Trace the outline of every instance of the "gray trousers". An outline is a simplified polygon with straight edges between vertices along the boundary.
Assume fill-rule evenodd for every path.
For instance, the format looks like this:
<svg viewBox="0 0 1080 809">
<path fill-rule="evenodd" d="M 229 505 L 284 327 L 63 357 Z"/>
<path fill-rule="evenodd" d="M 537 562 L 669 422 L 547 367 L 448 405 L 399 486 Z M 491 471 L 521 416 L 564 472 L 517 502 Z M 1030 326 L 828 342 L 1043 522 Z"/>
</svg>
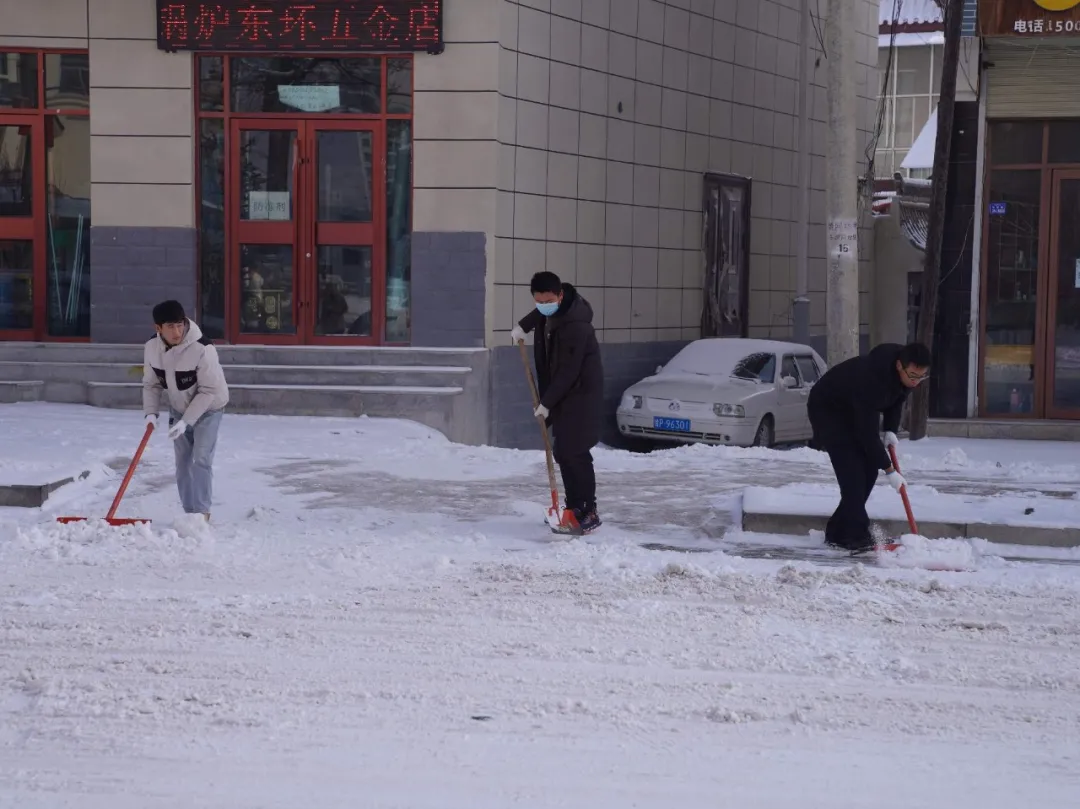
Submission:
<svg viewBox="0 0 1080 809">
<path fill-rule="evenodd" d="M 188 425 L 187 430 L 174 443 L 176 478 L 179 494 L 184 511 L 190 514 L 210 514 L 212 501 L 213 472 L 212 467 L 223 410 L 207 411 L 194 425 Z M 182 415 L 170 410 L 170 426 L 181 419 Z"/>
</svg>

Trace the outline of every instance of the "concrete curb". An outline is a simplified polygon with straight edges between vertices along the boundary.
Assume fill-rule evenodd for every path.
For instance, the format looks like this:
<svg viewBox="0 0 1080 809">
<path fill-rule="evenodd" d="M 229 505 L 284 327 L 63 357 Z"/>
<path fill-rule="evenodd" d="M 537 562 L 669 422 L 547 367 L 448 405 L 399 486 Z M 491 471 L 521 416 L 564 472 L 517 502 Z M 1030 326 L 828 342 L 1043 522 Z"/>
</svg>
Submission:
<svg viewBox="0 0 1080 809">
<path fill-rule="evenodd" d="M 73 482 L 87 478 L 90 474 L 90 470 L 84 470 L 76 475 L 53 482 L 35 485 L 18 485 L 0 486 L 0 507 L 31 508 L 39 508 L 43 506 L 51 494 L 61 487 Z"/>
<path fill-rule="evenodd" d="M 978 523 L 951 523 L 918 521 L 919 533 L 931 539 L 948 538 L 977 538 L 1000 544 L 1065 548 L 1080 547 L 1080 527 L 1057 528 Z M 805 536 L 813 530 L 824 531 L 828 517 L 817 515 L 800 515 L 765 513 L 748 513 L 744 510 L 742 516 L 742 529 L 748 532 Z M 898 536 L 908 533 L 910 529 L 906 521 L 894 520 L 873 520 L 874 524 L 878 526 L 889 536 Z"/>
</svg>

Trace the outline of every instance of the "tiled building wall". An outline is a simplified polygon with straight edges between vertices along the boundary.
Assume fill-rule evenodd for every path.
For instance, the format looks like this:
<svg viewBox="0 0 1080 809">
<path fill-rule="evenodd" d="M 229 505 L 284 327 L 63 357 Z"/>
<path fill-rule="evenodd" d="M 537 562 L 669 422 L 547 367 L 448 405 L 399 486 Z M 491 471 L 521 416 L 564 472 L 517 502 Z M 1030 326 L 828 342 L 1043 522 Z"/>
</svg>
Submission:
<svg viewBox="0 0 1080 809">
<path fill-rule="evenodd" d="M 732 173 L 753 178 L 749 325 L 751 336 L 789 336 L 791 301 L 795 289 L 799 0 L 499 0 L 497 220 L 494 243 L 494 327 L 497 345 L 530 303 L 526 285 L 533 272 L 548 268 L 578 285 L 593 304 L 602 341 L 609 343 L 698 338 L 703 277 L 701 197 L 704 172 Z M 825 322 L 825 62 L 813 78 L 813 177 L 810 288 L 812 330 L 821 333 Z M 876 111 L 877 1 L 858 2 L 858 71 L 860 140 L 865 144 Z M 869 312 L 867 299 L 871 230 L 863 229 L 863 312 Z M 821 55 L 815 36 L 813 59 Z"/>
</svg>

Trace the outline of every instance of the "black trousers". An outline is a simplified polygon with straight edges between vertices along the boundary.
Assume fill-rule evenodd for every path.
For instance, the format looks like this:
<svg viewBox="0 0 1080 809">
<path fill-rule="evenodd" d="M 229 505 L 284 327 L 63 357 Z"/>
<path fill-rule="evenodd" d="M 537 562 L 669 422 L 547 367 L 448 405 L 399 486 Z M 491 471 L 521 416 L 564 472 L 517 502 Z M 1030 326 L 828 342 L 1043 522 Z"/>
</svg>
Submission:
<svg viewBox="0 0 1080 809">
<path fill-rule="evenodd" d="M 840 443 L 826 448 L 840 489 L 841 497 L 839 505 L 826 525 L 826 541 L 854 548 L 863 547 L 871 541 L 869 517 L 865 508 L 878 476 L 879 469 L 876 463 L 868 457 L 862 447 L 854 443 Z"/>
<path fill-rule="evenodd" d="M 596 482 L 592 456 L 590 451 L 578 452 L 560 452 L 556 439 L 554 457 L 559 466 L 564 487 L 566 508 L 579 510 L 581 514 L 586 514 L 596 509 Z"/>
</svg>

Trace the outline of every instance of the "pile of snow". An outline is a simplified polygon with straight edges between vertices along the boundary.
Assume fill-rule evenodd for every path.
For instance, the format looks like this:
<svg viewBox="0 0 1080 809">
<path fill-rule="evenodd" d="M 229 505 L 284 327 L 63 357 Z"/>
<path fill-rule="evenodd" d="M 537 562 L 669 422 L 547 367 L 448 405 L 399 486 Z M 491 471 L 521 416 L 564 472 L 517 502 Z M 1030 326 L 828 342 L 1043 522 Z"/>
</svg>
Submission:
<svg viewBox="0 0 1080 809">
<path fill-rule="evenodd" d="M 1001 563 L 1000 558 L 993 556 L 986 557 L 976 549 L 972 541 L 963 538 L 947 539 L 932 539 L 912 534 L 906 534 L 898 540 L 899 547 L 895 551 L 877 554 L 879 563 L 882 567 L 931 570 L 938 571 L 972 571 L 977 570 L 989 561 Z"/>
</svg>

